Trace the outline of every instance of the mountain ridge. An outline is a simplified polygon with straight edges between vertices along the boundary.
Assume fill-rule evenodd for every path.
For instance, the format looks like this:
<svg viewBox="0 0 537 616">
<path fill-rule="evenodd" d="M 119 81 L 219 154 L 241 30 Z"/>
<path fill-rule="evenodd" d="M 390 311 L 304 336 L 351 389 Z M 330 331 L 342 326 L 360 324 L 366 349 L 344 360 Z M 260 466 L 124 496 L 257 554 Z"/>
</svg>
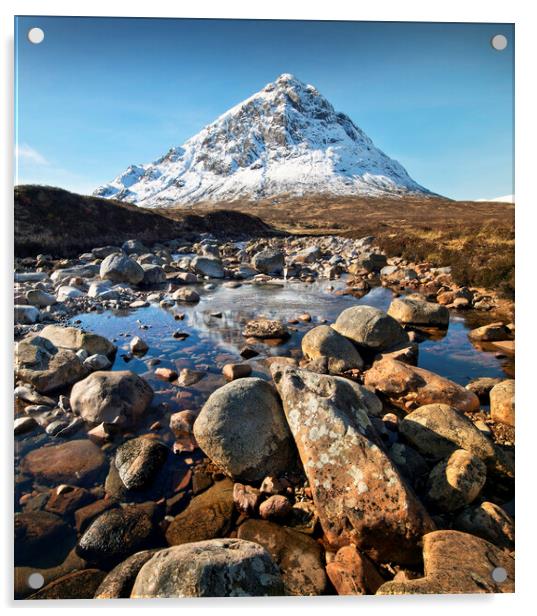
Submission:
<svg viewBox="0 0 537 616">
<path fill-rule="evenodd" d="M 346 114 L 339 112 L 311 85 L 305 84 L 290 74 L 283 74 L 256 93 L 229 109 L 180 146 L 172 147 L 168 152 L 152 163 L 130 166 L 112 181 L 96 189 L 93 195 L 150 207 L 168 207 L 205 201 L 231 201 L 241 198 L 259 199 L 285 194 L 298 196 L 313 194 L 380 196 L 420 195 L 437 196 L 413 180 L 401 164 L 387 156 Z"/>
</svg>

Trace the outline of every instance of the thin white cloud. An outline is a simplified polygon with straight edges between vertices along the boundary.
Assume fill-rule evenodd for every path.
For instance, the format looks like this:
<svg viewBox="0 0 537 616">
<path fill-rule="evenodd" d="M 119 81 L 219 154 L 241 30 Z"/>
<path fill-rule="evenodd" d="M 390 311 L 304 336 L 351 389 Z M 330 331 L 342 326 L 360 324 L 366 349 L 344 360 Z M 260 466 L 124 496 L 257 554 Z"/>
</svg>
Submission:
<svg viewBox="0 0 537 616">
<path fill-rule="evenodd" d="M 35 164 L 35 165 L 46 166 L 50 165 L 50 162 L 39 152 L 37 150 L 26 144 L 21 144 L 16 146 L 15 153 L 16 157 L 19 162 L 23 162 L 22 161 Z"/>
</svg>

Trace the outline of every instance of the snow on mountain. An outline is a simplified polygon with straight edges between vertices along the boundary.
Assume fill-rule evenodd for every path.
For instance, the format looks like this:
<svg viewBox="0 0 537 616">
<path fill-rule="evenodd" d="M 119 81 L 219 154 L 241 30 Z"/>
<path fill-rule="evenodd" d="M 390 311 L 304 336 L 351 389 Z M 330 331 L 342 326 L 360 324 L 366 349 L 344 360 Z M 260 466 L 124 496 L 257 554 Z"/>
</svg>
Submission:
<svg viewBox="0 0 537 616">
<path fill-rule="evenodd" d="M 240 198 L 258 199 L 284 194 L 297 196 L 309 194 L 357 195 L 377 196 L 432 193 L 415 182 L 398 162 L 390 158 L 374 145 L 370 138 L 344 114 L 339 112 L 311 85 L 307 85 L 289 74 L 282 74 L 277 80 L 226 112 L 179 147 L 174 147 L 153 163 L 133 165 L 109 183 L 97 188 L 94 195 L 117 199 L 146 207 L 162 207 L 206 201 L 228 201 Z"/>
<path fill-rule="evenodd" d="M 515 203 L 515 195 L 511 194 L 512 195 L 507 195 L 490 199 L 479 199 L 476 201 L 481 202 L 492 202 L 511 203 Z"/>
</svg>

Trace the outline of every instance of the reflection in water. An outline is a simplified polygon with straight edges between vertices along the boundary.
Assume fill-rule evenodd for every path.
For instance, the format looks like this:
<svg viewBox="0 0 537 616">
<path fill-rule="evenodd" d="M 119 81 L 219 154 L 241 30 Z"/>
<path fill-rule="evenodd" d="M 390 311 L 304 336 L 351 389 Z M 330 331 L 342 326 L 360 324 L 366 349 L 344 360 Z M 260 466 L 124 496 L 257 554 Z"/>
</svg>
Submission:
<svg viewBox="0 0 537 616">
<path fill-rule="evenodd" d="M 248 320 L 263 316 L 287 321 L 306 311 L 311 314 L 313 321 L 290 326 L 292 337 L 281 345 L 274 347 L 260 343 L 255 348 L 261 354 L 249 363 L 261 375 L 268 373 L 261 359 L 269 355 L 298 355 L 302 337 L 307 331 L 321 322 L 332 323 L 343 309 L 362 303 L 387 310 L 392 298 L 392 291 L 383 287 L 376 287 L 360 299 L 347 295 L 335 295 L 334 291 L 345 288 L 344 281 L 324 281 L 308 284 L 293 281 L 285 282 L 274 284 L 257 285 L 245 283 L 233 290 L 218 283 L 212 290 L 198 288 L 202 300 L 196 305 L 181 305 L 165 311 L 157 304 L 131 311 L 79 314 L 80 326 L 113 339 L 121 350 L 116 357 L 114 369 L 124 369 L 127 365 L 123 356 L 128 350 L 128 342 L 132 336 L 139 335 L 149 344 L 150 352 L 144 358 L 134 358 L 127 363 L 129 368 L 152 379 L 147 366 L 147 359 L 156 358 L 165 366 L 177 368 L 201 368 L 219 375 L 223 363 L 242 360 L 240 350 L 246 344 L 241 331 Z M 463 318 L 452 313 L 449 329 L 445 334 L 432 336 L 420 344 L 419 365 L 464 385 L 472 379 L 483 376 L 503 376 L 505 368 L 493 352 L 481 352 L 471 344 L 467 336 L 468 329 Z M 177 330 L 190 334 L 184 341 L 172 337 Z M 186 316 L 178 322 L 173 315 L 180 312 Z M 140 325 L 148 326 L 147 330 L 140 330 Z"/>
</svg>

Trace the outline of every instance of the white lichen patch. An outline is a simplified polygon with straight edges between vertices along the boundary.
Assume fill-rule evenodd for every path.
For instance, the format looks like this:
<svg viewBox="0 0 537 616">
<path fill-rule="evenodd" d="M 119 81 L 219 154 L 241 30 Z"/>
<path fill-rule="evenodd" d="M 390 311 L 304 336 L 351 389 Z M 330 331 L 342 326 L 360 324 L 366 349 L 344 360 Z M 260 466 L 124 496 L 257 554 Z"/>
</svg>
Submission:
<svg viewBox="0 0 537 616">
<path fill-rule="evenodd" d="M 366 483 L 363 481 L 359 481 L 357 485 L 357 489 L 359 494 L 362 494 L 368 491 L 368 487 Z"/>
</svg>

